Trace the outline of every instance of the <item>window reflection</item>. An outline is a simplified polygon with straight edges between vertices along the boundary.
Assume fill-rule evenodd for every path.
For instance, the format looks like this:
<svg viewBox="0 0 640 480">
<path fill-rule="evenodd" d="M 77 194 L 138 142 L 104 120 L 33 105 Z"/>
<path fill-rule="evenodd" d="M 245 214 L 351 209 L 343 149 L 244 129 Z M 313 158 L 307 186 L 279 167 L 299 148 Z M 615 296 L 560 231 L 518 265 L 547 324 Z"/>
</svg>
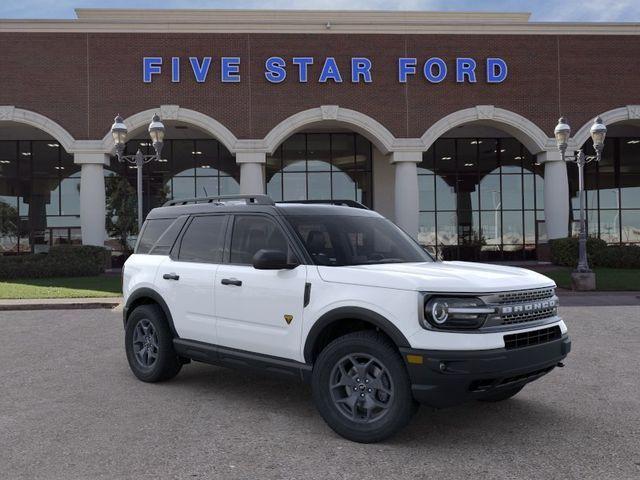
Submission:
<svg viewBox="0 0 640 480">
<path fill-rule="evenodd" d="M 585 183 L 587 232 L 591 235 L 602 239 L 611 244 L 622 243 L 639 243 L 637 210 L 640 206 L 640 139 L 631 137 L 607 137 L 601 161 L 588 164 L 585 169 Z M 572 210 L 571 214 L 572 234 L 577 235 L 579 228 L 579 204 L 577 167 L 569 163 L 568 168 L 569 186 Z M 584 145 L 584 150 L 587 155 L 594 154 L 590 141 Z"/>
<path fill-rule="evenodd" d="M 536 246 L 539 241 L 537 216 L 543 208 L 543 171 L 535 162 L 535 158 L 517 140 L 510 138 L 440 138 L 424 156 L 422 163 L 418 166 L 420 201 L 420 225 L 418 238 L 422 244 L 436 250 L 446 258 L 474 260 L 483 259 L 534 258 Z"/>
<path fill-rule="evenodd" d="M 73 163 L 73 156 L 67 153 L 54 139 L 33 141 L 25 140 L 0 141 L 0 254 L 11 254 L 47 251 L 52 245 L 76 243 L 80 243 L 79 228 L 79 166 Z"/>
<path fill-rule="evenodd" d="M 371 191 L 372 179 L 371 175 L 372 153 L 371 142 L 356 133 L 300 133 L 290 137 L 271 155 L 267 156 L 266 170 L 266 192 L 275 200 L 305 200 L 342 199 L 358 201 L 372 207 Z"/>
</svg>

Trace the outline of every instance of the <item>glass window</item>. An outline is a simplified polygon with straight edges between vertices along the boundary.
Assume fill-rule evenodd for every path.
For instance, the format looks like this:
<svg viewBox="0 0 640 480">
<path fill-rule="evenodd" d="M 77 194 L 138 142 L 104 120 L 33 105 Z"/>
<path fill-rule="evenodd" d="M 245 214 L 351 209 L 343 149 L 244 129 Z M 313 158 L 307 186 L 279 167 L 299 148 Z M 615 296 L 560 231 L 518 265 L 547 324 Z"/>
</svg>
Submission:
<svg viewBox="0 0 640 480">
<path fill-rule="evenodd" d="M 149 254 L 156 255 L 168 255 L 170 252 L 182 228 L 187 221 L 188 217 L 185 215 L 180 217 L 179 217 L 162 233 L 149 252 Z"/>
<path fill-rule="evenodd" d="M 621 218 L 622 234 L 622 241 L 626 243 L 640 243 L 640 210 L 623 210 Z"/>
<path fill-rule="evenodd" d="M 288 243 L 284 234 L 279 226 L 267 217 L 251 215 L 238 215 L 235 217 L 231 242 L 230 263 L 235 264 L 244 264 L 248 265 L 252 264 L 254 255 L 261 249 L 278 250 L 286 253 L 291 260 L 291 254 Z"/>
<path fill-rule="evenodd" d="M 286 217 L 290 222 L 316 264 L 332 266 L 357 265 L 388 263 L 423 262 L 433 260 L 415 242 L 391 222 L 378 216 L 358 215 L 307 215 Z"/>
<path fill-rule="evenodd" d="M 181 239 L 178 257 L 179 261 L 210 263 L 221 263 L 224 244 L 225 229 L 227 217 L 223 215 L 211 215 L 207 216 L 195 216 L 188 226 L 186 231 Z"/>
<path fill-rule="evenodd" d="M 145 222 L 143 229 L 135 253 L 142 254 L 148 253 L 152 247 L 169 226 L 173 223 L 175 219 L 152 219 Z"/>
<path fill-rule="evenodd" d="M 419 175 L 418 179 L 420 210 L 435 210 L 435 194 L 434 175 Z"/>
<path fill-rule="evenodd" d="M 266 192 L 275 200 L 293 201 L 310 199 L 314 200 L 335 199 L 357 200 L 371 207 L 371 142 L 356 133 L 300 133 L 289 138 L 272 155 L 267 157 L 266 174 Z"/>
<path fill-rule="evenodd" d="M 298 171 L 306 171 L 306 134 L 296 134 L 285 140 L 282 146 L 283 164 L 283 171 L 287 172 Z"/>
<path fill-rule="evenodd" d="M 331 170 L 331 151 L 330 134 L 309 134 L 307 137 L 307 162 L 308 170 L 313 171 L 325 171 L 327 172 Z"/>
</svg>

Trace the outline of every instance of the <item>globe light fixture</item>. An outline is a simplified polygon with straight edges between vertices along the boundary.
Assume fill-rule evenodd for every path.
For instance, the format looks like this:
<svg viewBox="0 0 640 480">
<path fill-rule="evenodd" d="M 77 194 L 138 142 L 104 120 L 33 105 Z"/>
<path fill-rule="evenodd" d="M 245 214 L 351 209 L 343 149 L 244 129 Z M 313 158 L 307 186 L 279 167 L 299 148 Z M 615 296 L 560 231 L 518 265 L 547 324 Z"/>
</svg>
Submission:
<svg viewBox="0 0 640 480">
<path fill-rule="evenodd" d="M 161 155 L 166 129 L 158 114 L 154 114 L 148 128 L 149 133 L 155 153 L 150 155 L 145 155 L 139 148 L 135 155 L 124 155 L 128 131 L 123 119 L 120 115 L 117 115 L 111 128 L 111 132 L 114 142 L 116 156 L 120 162 L 127 162 L 133 165 L 137 170 L 137 195 L 138 217 L 138 233 L 140 232 L 143 222 L 143 206 L 142 175 L 143 165 L 151 161 L 162 161 Z"/>
<path fill-rule="evenodd" d="M 581 148 L 572 154 L 567 155 L 566 151 L 568 147 L 571 129 L 566 118 L 561 117 L 554 130 L 554 134 L 558 148 L 564 161 L 569 161 L 576 164 L 578 168 L 578 175 L 580 210 L 579 253 L 578 265 L 572 275 L 572 285 L 575 290 L 595 290 L 595 275 L 589 267 L 586 249 L 587 237 L 585 214 L 586 206 L 584 184 L 584 166 L 592 161 L 599 162 L 603 151 L 607 129 L 599 115 L 590 128 L 591 137 L 596 155 L 586 155 Z"/>
</svg>

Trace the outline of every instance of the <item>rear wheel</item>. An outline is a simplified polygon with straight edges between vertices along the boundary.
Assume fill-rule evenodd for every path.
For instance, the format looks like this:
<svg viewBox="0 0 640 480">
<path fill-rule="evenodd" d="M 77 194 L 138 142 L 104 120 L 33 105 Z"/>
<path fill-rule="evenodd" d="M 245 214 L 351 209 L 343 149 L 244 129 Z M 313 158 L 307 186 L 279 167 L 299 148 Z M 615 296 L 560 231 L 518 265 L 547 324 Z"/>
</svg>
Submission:
<svg viewBox="0 0 640 480">
<path fill-rule="evenodd" d="M 498 391 L 478 399 L 479 401 L 486 402 L 497 402 L 506 400 L 514 396 L 522 390 L 525 386 L 521 386 L 513 388 Z"/>
<path fill-rule="evenodd" d="M 404 427 L 410 420 L 417 407 L 412 395 L 409 378 L 402 360 L 395 346 L 384 335 L 371 331 L 362 331 L 349 334 L 334 340 L 320 354 L 314 366 L 312 384 L 314 402 L 321 415 L 330 427 L 343 437 L 357 442 L 370 443 L 386 439 Z"/>
<path fill-rule="evenodd" d="M 173 337 L 167 323 L 163 312 L 158 305 L 140 305 L 133 310 L 128 319 L 125 331 L 125 348 L 130 368 L 137 378 L 146 382 L 156 382 L 173 378 L 180 371 L 182 364 L 173 348 Z"/>
</svg>

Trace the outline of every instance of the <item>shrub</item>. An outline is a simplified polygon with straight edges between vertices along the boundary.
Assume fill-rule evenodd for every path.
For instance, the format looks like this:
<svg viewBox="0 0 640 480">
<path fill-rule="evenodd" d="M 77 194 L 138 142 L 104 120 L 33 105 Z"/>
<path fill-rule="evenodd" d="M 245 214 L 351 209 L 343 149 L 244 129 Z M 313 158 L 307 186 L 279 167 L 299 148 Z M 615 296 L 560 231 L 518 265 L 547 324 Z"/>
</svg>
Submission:
<svg viewBox="0 0 640 480">
<path fill-rule="evenodd" d="M 61 277 L 82 276 L 92 276 L 102 274 L 109 261 L 110 255 L 108 250 L 102 247 L 94 246 L 57 246 L 51 248 L 48 253 L 33 254 L 13 256 L 0 256 L 0 279 Z"/>
<path fill-rule="evenodd" d="M 590 236 L 587 240 L 587 254 L 590 267 L 631 268 L 640 268 L 640 247 L 632 245 L 622 245 L 608 246 L 604 240 L 598 239 Z M 554 264 L 573 267 L 577 265 L 578 259 L 578 238 L 566 238 L 551 241 L 551 259 Z"/>
</svg>

